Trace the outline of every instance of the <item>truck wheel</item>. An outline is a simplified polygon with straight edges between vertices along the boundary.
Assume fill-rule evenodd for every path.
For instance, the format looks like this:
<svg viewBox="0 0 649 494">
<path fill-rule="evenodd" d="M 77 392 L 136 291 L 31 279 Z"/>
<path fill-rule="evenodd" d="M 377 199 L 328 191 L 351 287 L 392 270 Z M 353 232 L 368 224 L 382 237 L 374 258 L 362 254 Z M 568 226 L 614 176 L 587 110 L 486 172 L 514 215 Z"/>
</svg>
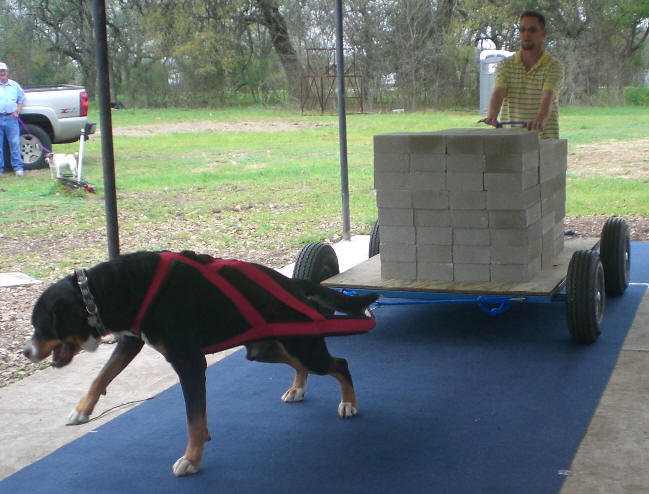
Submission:
<svg viewBox="0 0 649 494">
<path fill-rule="evenodd" d="M 568 267 L 566 286 L 566 315 L 568 328 L 573 340 L 578 343 L 589 344 L 595 342 L 601 333 L 605 306 L 605 280 L 603 267 L 599 257 L 595 251 L 581 250 L 573 254 Z"/>
<path fill-rule="evenodd" d="M 603 265 L 607 295 L 617 296 L 623 294 L 629 284 L 630 276 L 630 238 L 629 229 L 624 219 L 617 217 L 612 217 L 607 220 L 602 230 L 600 240 L 600 257 Z"/>
<path fill-rule="evenodd" d="M 333 248 L 328 244 L 320 242 L 314 242 L 304 246 L 299 253 L 294 267 L 293 278 L 314 281 L 312 282 L 318 283 L 339 273 L 339 266 L 336 254 Z"/>
<path fill-rule="evenodd" d="M 43 147 L 51 150 L 52 144 L 50 137 L 43 129 L 35 125 L 27 124 L 26 129 L 21 127 L 20 141 L 23 166 L 25 170 L 33 170 L 47 167 L 45 160 L 46 152 Z"/>
<path fill-rule="evenodd" d="M 380 249 L 379 225 L 379 220 L 377 219 L 374 224 L 370 235 L 369 248 L 369 256 L 370 258 L 378 254 Z"/>
</svg>

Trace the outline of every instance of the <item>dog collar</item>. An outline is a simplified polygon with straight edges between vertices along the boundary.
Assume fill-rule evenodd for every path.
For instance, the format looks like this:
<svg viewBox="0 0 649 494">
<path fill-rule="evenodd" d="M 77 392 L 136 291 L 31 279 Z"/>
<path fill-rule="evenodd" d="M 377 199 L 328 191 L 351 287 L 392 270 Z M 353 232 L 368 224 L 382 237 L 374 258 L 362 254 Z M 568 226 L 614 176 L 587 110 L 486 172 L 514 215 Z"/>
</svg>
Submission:
<svg viewBox="0 0 649 494">
<path fill-rule="evenodd" d="M 87 311 L 89 315 L 88 320 L 89 325 L 99 334 L 95 336 L 101 337 L 110 333 L 105 327 L 100 317 L 97 305 L 90 291 L 86 271 L 83 269 L 75 269 L 75 276 Z"/>
</svg>

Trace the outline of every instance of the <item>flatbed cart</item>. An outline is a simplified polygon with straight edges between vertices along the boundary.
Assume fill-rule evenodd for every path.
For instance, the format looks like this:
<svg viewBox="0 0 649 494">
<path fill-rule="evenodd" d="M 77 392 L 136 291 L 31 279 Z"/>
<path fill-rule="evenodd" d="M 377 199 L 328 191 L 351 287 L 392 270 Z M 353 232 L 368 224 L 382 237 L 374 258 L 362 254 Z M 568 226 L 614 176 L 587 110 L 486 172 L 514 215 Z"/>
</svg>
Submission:
<svg viewBox="0 0 649 494">
<path fill-rule="evenodd" d="M 307 244 L 298 254 L 293 274 L 293 278 L 308 279 L 345 292 L 362 293 L 377 292 L 382 296 L 377 305 L 412 304 L 441 304 L 476 303 L 483 311 L 495 316 L 505 311 L 515 303 L 540 303 L 565 302 L 567 326 L 573 340 L 578 343 L 589 344 L 595 342 L 601 333 L 606 296 L 618 296 L 623 294 L 629 284 L 630 268 L 630 238 L 628 225 L 621 217 L 611 217 L 606 221 L 599 239 L 589 238 L 566 238 L 564 248 L 551 268 L 543 270 L 530 281 L 517 283 L 425 281 L 382 279 L 379 248 L 379 227 L 377 219 L 370 237 L 369 259 L 340 274 L 335 250 L 328 244 L 319 242 Z"/>
</svg>

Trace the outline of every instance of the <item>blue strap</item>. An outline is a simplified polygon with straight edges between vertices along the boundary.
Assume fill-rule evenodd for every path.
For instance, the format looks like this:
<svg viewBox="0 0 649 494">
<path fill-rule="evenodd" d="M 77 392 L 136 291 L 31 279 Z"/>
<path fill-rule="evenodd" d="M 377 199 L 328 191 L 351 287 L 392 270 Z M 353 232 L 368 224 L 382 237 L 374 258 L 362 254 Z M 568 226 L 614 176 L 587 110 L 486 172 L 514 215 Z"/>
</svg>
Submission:
<svg viewBox="0 0 649 494">
<path fill-rule="evenodd" d="M 505 296 L 499 297 L 492 297 L 478 296 L 476 300 L 479 308 L 484 312 L 493 317 L 497 316 L 507 311 L 512 306 L 512 302 L 510 297 Z"/>
</svg>

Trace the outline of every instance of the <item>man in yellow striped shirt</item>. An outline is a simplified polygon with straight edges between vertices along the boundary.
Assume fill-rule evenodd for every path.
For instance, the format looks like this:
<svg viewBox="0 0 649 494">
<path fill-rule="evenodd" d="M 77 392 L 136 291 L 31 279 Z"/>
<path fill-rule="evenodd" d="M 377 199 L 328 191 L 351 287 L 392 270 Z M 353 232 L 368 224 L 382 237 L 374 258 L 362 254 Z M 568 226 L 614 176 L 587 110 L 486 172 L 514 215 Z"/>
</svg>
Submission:
<svg viewBox="0 0 649 494">
<path fill-rule="evenodd" d="M 519 28 L 521 48 L 515 55 L 499 63 L 496 71 L 494 88 L 489 104 L 487 118 L 483 121 L 490 125 L 497 125 L 499 112 L 501 116 L 501 121 L 517 121 L 526 122 L 528 130 L 538 130 L 543 138 L 559 138 L 558 110 L 556 95 L 563 79 L 563 68 L 559 61 L 546 52 L 543 44 L 546 36 L 545 19 L 541 13 L 526 10 L 519 19 Z"/>
</svg>

